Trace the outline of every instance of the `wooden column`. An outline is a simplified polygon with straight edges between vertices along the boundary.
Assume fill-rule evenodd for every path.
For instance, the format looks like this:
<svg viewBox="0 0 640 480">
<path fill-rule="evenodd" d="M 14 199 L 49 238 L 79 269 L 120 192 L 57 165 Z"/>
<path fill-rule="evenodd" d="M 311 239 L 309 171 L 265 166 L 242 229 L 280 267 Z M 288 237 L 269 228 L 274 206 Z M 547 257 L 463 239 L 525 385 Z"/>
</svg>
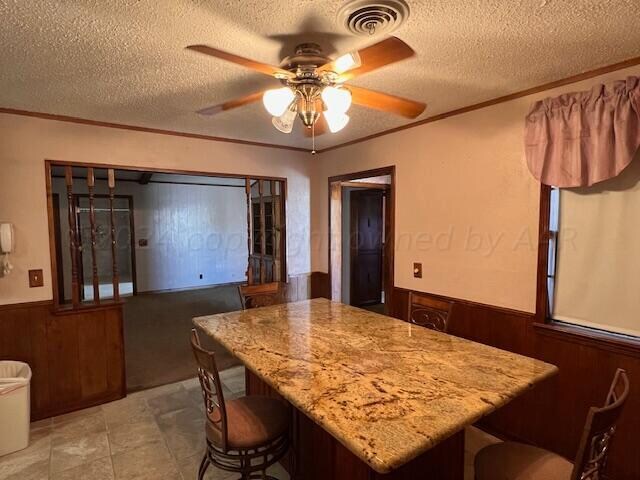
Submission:
<svg viewBox="0 0 640 480">
<path fill-rule="evenodd" d="M 75 200 L 73 194 L 73 175 L 71 166 L 65 166 L 65 179 L 67 192 L 68 212 L 68 225 L 71 265 L 71 283 L 72 303 L 74 307 L 78 306 L 80 301 L 79 296 L 78 259 L 79 248 L 76 221 L 76 215 Z"/>
<path fill-rule="evenodd" d="M 258 182 L 259 188 L 259 195 L 260 217 L 260 241 L 261 245 L 260 262 L 260 283 L 263 284 L 266 282 L 265 269 L 265 259 L 264 259 L 266 247 L 265 217 L 265 210 L 263 198 L 263 181 L 261 178 Z"/>
<path fill-rule="evenodd" d="M 280 262 L 279 267 L 279 273 L 280 281 L 287 282 L 286 261 L 286 238 L 287 234 L 286 213 L 286 184 L 283 180 L 278 182 L 280 188 L 278 202 L 278 223 L 279 227 L 278 236 L 279 258 Z"/>
<path fill-rule="evenodd" d="M 272 226 L 271 224 L 272 254 L 271 279 L 272 282 L 280 280 L 278 279 L 276 274 L 278 267 L 277 257 L 276 230 L 276 197 L 275 192 L 276 188 L 276 181 L 271 180 L 270 184 L 271 202 L 271 216 Z"/>
<path fill-rule="evenodd" d="M 331 236 L 329 240 L 331 253 L 329 266 L 331 283 L 331 299 L 334 301 L 340 301 L 342 297 L 342 187 L 340 182 L 332 182 L 330 185 L 330 226 Z"/>
<path fill-rule="evenodd" d="M 115 175 L 113 169 L 108 169 L 108 176 L 109 199 L 110 211 L 110 223 L 111 241 L 112 263 L 112 274 L 113 296 L 114 301 L 119 301 L 119 276 L 117 262 L 117 254 L 116 231 L 115 222 L 114 205 L 115 183 Z"/>
<path fill-rule="evenodd" d="M 96 253 L 96 220 L 95 216 L 94 193 L 95 180 L 93 168 L 89 167 L 87 170 L 87 182 L 89 197 L 89 211 L 90 221 L 91 243 L 92 272 L 93 294 L 93 299 L 95 303 L 100 303 L 99 284 Z"/>
<path fill-rule="evenodd" d="M 253 274 L 251 260 L 252 239 L 251 218 L 251 183 L 250 178 L 246 177 L 245 180 L 245 186 L 247 209 L 247 246 L 248 250 L 247 265 L 247 273 L 246 271 L 248 285 L 253 285 Z"/>
</svg>

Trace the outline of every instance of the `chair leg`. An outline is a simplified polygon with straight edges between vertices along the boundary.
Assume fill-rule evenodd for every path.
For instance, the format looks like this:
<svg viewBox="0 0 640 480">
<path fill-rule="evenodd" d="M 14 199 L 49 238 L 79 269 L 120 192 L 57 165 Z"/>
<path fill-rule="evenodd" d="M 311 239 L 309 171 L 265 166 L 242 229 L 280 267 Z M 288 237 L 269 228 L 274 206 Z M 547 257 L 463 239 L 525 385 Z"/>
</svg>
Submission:
<svg viewBox="0 0 640 480">
<path fill-rule="evenodd" d="M 201 462 L 198 473 L 198 480 L 203 480 L 206 472 L 210 464 L 210 461 L 207 453 L 205 453 Z"/>
</svg>

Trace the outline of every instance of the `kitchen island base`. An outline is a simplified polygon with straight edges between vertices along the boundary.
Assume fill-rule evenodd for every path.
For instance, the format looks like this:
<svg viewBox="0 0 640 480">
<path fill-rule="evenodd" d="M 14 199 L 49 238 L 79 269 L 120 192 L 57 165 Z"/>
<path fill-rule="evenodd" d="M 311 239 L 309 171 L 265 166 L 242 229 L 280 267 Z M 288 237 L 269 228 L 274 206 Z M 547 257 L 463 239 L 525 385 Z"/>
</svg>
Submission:
<svg viewBox="0 0 640 480">
<path fill-rule="evenodd" d="M 416 458 L 390 473 L 382 474 L 378 473 L 346 448 L 325 430 L 297 409 L 292 406 L 293 423 L 294 429 L 292 442 L 293 450 L 284 462 L 284 466 L 291 474 L 294 470 L 293 465 L 295 455 L 295 480 L 464 480 L 464 430 L 450 437 Z M 273 389 L 248 369 L 246 369 L 246 394 L 251 395 L 265 395 L 285 400 Z"/>
</svg>

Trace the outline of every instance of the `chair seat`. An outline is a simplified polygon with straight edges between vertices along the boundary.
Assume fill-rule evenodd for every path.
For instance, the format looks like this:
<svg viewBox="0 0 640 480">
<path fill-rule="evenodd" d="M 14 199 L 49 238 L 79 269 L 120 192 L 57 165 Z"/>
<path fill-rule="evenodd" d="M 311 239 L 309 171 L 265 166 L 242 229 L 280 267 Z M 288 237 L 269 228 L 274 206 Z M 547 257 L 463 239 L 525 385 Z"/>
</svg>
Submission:
<svg viewBox="0 0 640 480">
<path fill-rule="evenodd" d="M 573 469 L 573 464 L 562 457 L 546 450 L 524 444 L 512 442 L 503 442 L 486 447 L 479 452 L 475 459 L 475 480 L 569 480 Z"/>
<path fill-rule="evenodd" d="M 228 449 L 251 449 L 266 445 L 286 433 L 288 429 L 290 414 L 288 406 L 283 402 L 274 398 L 258 395 L 251 395 L 231 400 L 226 402 L 228 437 Z M 214 445 L 221 446 L 221 435 L 219 430 L 207 422 L 206 427 L 206 436 Z M 219 419 L 219 411 L 216 409 L 209 414 L 210 419 L 216 423 Z"/>
</svg>

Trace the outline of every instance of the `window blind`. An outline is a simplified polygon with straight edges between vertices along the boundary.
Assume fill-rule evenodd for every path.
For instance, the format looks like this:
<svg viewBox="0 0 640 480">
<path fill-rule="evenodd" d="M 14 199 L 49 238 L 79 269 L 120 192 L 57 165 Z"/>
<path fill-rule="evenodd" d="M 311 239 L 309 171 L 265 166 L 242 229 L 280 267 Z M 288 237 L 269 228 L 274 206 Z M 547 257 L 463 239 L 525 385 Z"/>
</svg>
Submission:
<svg viewBox="0 0 640 480">
<path fill-rule="evenodd" d="M 636 159 L 619 176 L 591 187 L 560 190 L 555 291 L 552 314 L 553 319 L 623 334 L 640 336 L 640 159 Z"/>
</svg>

